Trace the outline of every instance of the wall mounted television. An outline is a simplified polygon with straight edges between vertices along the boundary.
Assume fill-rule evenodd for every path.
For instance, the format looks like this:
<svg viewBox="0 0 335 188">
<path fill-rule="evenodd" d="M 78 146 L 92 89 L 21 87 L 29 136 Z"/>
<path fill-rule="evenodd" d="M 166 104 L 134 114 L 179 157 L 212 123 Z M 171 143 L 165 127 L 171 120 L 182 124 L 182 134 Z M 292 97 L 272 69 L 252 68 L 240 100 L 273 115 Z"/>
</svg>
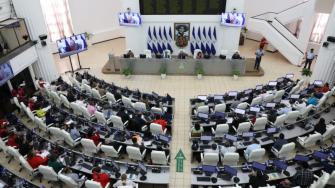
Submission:
<svg viewBox="0 0 335 188">
<path fill-rule="evenodd" d="M 138 26 L 142 25 L 142 19 L 140 14 L 139 13 L 129 12 L 122 12 L 118 14 L 119 24 L 122 26 Z"/>
<path fill-rule="evenodd" d="M 221 24 L 225 26 L 238 27 L 244 27 L 246 23 L 246 14 L 244 13 L 229 12 L 225 13 L 222 13 L 221 16 Z"/>
</svg>

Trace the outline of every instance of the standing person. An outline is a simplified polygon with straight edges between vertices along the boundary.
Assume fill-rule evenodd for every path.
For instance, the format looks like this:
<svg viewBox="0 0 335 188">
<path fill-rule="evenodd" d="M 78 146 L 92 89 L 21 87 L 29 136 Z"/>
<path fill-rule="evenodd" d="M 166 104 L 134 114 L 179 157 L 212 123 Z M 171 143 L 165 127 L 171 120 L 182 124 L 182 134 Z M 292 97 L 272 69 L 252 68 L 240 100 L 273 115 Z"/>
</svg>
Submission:
<svg viewBox="0 0 335 188">
<path fill-rule="evenodd" d="M 262 56 L 264 56 L 264 51 L 262 47 L 261 47 L 255 52 L 256 58 L 254 67 L 254 71 L 255 70 L 259 71 L 259 68 L 261 61 Z"/>
<path fill-rule="evenodd" d="M 311 51 L 306 53 L 306 57 L 304 58 L 306 58 L 304 68 L 304 70 L 307 66 L 308 64 L 308 69 L 310 70 L 311 65 L 316 55 L 314 54 L 314 50 L 313 48 L 309 50 Z"/>
</svg>

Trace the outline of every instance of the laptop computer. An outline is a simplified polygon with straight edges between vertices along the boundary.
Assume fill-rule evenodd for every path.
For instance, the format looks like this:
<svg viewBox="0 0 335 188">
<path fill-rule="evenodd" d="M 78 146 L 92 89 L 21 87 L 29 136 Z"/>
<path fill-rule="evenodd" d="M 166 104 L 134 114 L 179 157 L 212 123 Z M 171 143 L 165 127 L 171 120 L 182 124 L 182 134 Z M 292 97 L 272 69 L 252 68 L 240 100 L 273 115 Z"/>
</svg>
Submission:
<svg viewBox="0 0 335 188">
<path fill-rule="evenodd" d="M 207 100 L 207 96 L 205 95 L 199 95 L 198 94 L 197 99 L 203 100 L 201 101 L 206 101 Z"/>
</svg>

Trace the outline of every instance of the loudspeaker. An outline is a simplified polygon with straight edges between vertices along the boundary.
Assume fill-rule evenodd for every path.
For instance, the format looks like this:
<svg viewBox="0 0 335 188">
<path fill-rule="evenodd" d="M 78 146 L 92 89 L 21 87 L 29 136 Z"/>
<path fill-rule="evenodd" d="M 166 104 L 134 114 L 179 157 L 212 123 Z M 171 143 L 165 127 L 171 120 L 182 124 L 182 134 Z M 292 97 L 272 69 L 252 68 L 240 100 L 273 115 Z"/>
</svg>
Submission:
<svg viewBox="0 0 335 188">
<path fill-rule="evenodd" d="M 322 46 L 326 48 L 328 47 L 329 43 L 330 42 L 324 42 Z"/>
<path fill-rule="evenodd" d="M 204 56 L 205 59 L 210 59 L 210 55 L 206 54 Z"/>
<path fill-rule="evenodd" d="M 220 59 L 226 59 L 226 55 L 220 55 L 220 57 L 219 55 Z"/>
<path fill-rule="evenodd" d="M 335 43 L 335 36 L 328 36 L 327 39 L 328 43 L 329 42 Z"/>
<path fill-rule="evenodd" d="M 144 54 L 140 54 L 140 58 L 146 58 L 146 55 Z"/>
<path fill-rule="evenodd" d="M 163 58 L 162 57 L 162 55 L 160 54 L 156 54 L 156 58 L 159 59 Z"/>
</svg>

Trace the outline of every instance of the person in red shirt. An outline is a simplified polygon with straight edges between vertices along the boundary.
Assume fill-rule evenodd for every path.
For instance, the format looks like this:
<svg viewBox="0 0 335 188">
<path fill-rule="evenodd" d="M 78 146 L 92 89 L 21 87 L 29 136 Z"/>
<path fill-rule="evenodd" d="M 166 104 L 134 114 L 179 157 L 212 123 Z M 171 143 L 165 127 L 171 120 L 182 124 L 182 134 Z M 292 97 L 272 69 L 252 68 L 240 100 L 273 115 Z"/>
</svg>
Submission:
<svg viewBox="0 0 335 188">
<path fill-rule="evenodd" d="M 108 174 L 106 173 L 101 173 L 101 168 L 99 167 L 97 167 L 93 169 L 92 172 L 92 176 L 93 180 L 100 183 L 103 188 L 110 182 L 110 178 Z"/>
<path fill-rule="evenodd" d="M 12 147 L 17 148 L 19 147 L 18 141 L 19 141 L 18 137 L 15 132 L 12 132 L 8 138 L 7 143 L 7 145 Z"/>
<path fill-rule="evenodd" d="M 6 126 L 9 124 L 7 120 L 3 119 L 0 119 L 0 137 L 2 138 L 8 135 L 8 130 Z"/>
<path fill-rule="evenodd" d="M 36 110 L 35 109 L 35 103 L 33 99 L 29 99 L 28 104 L 29 109 L 32 111 Z"/>
<path fill-rule="evenodd" d="M 267 39 L 263 37 L 260 42 L 260 43 L 259 47 L 262 48 L 264 48 L 266 44 L 268 44 L 267 40 L 265 40 Z"/>
<path fill-rule="evenodd" d="M 167 126 L 167 121 L 160 117 L 162 116 L 158 115 L 157 115 L 155 120 L 152 122 L 160 125 L 161 125 L 163 130 L 165 130 L 165 129 Z"/>
<path fill-rule="evenodd" d="M 32 168 L 35 169 L 39 167 L 41 165 L 47 165 L 48 161 L 48 158 L 46 157 L 44 158 L 35 154 L 32 150 L 29 154 L 28 152 L 27 159 L 27 161 Z"/>
<path fill-rule="evenodd" d="M 19 99 L 19 101 L 24 101 L 25 96 L 25 92 L 23 87 L 20 86 L 17 92 Z"/>
<path fill-rule="evenodd" d="M 15 89 L 12 89 L 11 92 L 11 96 L 13 97 L 17 97 L 18 93 L 19 92 Z"/>
<path fill-rule="evenodd" d="M 317 92 L 324 93 L 328 92 L 330 90 L 329 85 L 329 83 L 325 83 L 323 87 L 317 89 Z"/>
<path fill-rule="evenodd" d="M 91 129 L 90 129 L 87 134 L 87 138 L 93 140 L 93 143 L 94 141 L 95 145 L 98 145 L 100 142 L 100 135 L 97 133 L 93 131 L 95 130 Z"/>
</svg>

